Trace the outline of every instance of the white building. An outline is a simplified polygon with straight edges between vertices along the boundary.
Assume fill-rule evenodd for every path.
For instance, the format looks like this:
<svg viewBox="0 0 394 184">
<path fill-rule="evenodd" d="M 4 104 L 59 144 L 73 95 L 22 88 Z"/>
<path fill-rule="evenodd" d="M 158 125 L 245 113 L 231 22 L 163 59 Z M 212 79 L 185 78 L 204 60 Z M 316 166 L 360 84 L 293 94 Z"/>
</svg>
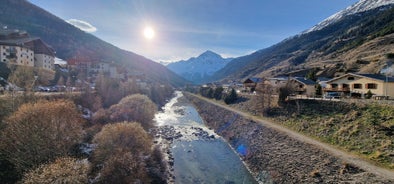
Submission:
<svg viewBox="0 0 394 184">
<path fill-rule="evenodd" d="M 47 45 L 39 38 L 34 38 L 29 36 L 26 32 L 17 30 L 0 30 L 0 61 L 11 64 L 41 68 L 49 70 L 54 70 L 54 65 L 55 53 L 53 49 Z"/>
</svg>

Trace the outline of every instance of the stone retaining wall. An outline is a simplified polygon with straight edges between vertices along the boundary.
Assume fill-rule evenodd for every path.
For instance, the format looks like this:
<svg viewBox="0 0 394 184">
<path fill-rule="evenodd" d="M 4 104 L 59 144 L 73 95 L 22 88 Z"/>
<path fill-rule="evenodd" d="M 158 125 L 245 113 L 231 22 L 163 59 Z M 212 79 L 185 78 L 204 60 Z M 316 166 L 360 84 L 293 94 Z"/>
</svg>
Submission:
<svg viewBox="0 0 394 184">
<path fill-rule="evenodd" d="M 259 182 L 270 183 L 339 183 L 343 182 L 348 183 L 389 183 L 394 182 L 385 180 L 341 160 L 312 145 L 307 144 L 292 138 L 279 131 L 269 128 L 229 111 L 190 95 L 186 94 L 184 95 L 193 103 L 208 127 L 214 129 L 216 133 L 223 137 L 237 151 Z"/>
</svg>

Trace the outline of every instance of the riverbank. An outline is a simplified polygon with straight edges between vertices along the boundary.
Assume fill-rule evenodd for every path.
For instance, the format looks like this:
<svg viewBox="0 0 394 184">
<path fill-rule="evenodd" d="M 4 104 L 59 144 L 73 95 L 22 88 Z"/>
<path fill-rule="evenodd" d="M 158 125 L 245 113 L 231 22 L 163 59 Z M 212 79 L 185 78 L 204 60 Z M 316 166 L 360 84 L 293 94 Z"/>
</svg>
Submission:
<svg viewBox="0 0 394 184">
<path fill-rule="evenodd" d="M 268 126 L 266 126 L 251 117 L 245 118 L 244 115 L 225 109 L 194 96 L 185 94 L 190 99 L 197 108 L 201 116 L 207 125 L 215 130 L 215 132 L 227 140 L 230 145 L 235 149 L 247 164 L 253 173 L 260 181 L 271 180 L 275 183 L 338 183 L 342 182 L 355 183 L 393 183 L 389 180 L 370 170 L 363 169 L 328 151 L 308 142 L 302 141 L 302 137 L 291 136 L 287 133 Z"/>
</svg>

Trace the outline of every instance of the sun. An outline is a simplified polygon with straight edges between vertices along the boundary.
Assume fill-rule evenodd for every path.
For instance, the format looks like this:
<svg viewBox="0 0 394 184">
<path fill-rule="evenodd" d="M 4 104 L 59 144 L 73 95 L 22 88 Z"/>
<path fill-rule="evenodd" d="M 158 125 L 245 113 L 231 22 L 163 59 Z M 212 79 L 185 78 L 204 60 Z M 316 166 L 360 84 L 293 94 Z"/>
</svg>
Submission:
<svg viewBox="0 0 394 184">
<path fill-rule="evenodd" d="M 153 28 L 151 27 L 145 27 L 143 31 L 144 37 L 149 40 L 153 39 L 155 36 L 155 32 Z"/>
</svg>

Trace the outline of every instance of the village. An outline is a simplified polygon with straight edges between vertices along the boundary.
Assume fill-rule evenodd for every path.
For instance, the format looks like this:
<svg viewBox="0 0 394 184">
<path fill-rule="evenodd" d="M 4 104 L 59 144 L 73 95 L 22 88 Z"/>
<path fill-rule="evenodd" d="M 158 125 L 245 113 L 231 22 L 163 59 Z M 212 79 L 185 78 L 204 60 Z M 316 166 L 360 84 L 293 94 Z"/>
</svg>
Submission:
<svg viewBox="0 0 394 184">
<path fill-rule="evenodd" d="M 394 99 L 394 77 L 380 74 L 370 74 L 348 73 L 334 78 L 318 77 L 314 80 L 304 77 L 299 77 L 283 76 L 268 78 L 248 78 L 242 81 L 233 81 L 227 84 L 214 83 L 210 83 L 202 85 L 201 88 L 215 88 L 222 87 L 224 92 L 229 92 L 230 89 L 235 89 L 239 95 L 251 95 L 268 94 L 273 96 L 277 95 L 280 88 L 289 88 L 291 91 L 287 99 L 316 99 L 329 100 L 352 99 L 363 99 L 386 100 L 390 101 Z"/>
<path fill-rule="evenodd" d="M 21 86 L 11 83 L 4 78 L 9 76 L 0 76 L 0 90 L 3 94 L 6 91 L 16 91 L 31 90 L 41 92 L 53 92 L 76 91 L 80 91 L 83 87 L 87 86 L 94 88 L 96 79 L 100 75 L 113 79 L 125 81 L 132 80 L 141 88 L 145 88 L 149 82 L 146 77 L 142 72 L 123 67 L 113 61 L 97 61 L 86 57 L 80 56 L 69 59 L 66 61 L 56 57 L 55 50 L 38 37 L 32 37 L 25 31 L 3 28 L 0 31 L 0 61 L 8 66 L 20 66 L 30 68 L 34 70 L 33 82 L 32 86 Z M 31 89 L 24 89 L 26 88 L 33 88 Z"/>
</svg>

